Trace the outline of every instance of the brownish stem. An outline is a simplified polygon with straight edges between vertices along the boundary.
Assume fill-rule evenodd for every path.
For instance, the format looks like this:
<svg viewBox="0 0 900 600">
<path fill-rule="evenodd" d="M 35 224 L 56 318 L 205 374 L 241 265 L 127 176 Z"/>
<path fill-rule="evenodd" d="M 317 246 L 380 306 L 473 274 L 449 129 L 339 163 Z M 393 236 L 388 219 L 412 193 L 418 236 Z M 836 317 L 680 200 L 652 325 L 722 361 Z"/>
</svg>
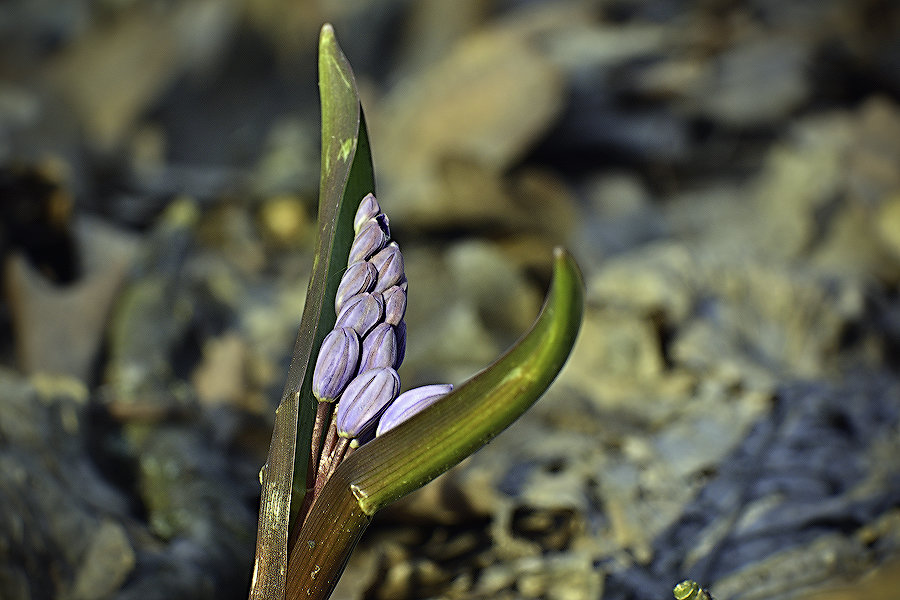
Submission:
<svg viewBox="0 0 900 600">
<path fill-rule="evenodd" d="M 313 469 L 319 465 L 323 433 L 329 425 L 331 414 L 334 408 L 333 404 L 329 402 L 318 402 L 316 415 L 313 427 L 311 442 L 311 454 Z"/>
<path fill-rule="evenodd" d="M 333 451 L 328 470 L 325 477 L 325 481 L 331 477 L 339 464 L 343 461 L 350 449 L 349 445 L 351 441 L 349 438 L 340 438 Z"/>
<path fill-rule="evenodd" d="M 324 444 L 322 449 L 317 467 L 317 477 L 321 475 L 326 471 L 329 464 L 329 459 L 338 438 L 335 421 L 333 419 L 329 427 Z"/>
<path fill-rule="evenodd" d="M 325 484 L 335 470 L 342 459 L 350 442 L 348 438 L 336 437 L 336 441 L 330 450 L 327 456 L 323 453 L 323 460 L 320 466 L 318 475 L 315 483 L 314 494 L 318 495 Z"/>
<path fill-rule="evenodd" d="M 339 459 L 333 466 L 328 476 L 330 478 L 333 474 L 337 467 L 353 453 L 356 448 L 352 445 L 348 445 L 344 448 L 342 456 Z"/>
<path fill-rule="evenodd" d="M 295 543 L 301 527 L 307 517 L 311 506 L 317 494 L 315 483 L 318 478 L 318 468 L 320 459 L 323 433 L 330 424 L 330 418 L 333 411 L 333 404 L 328 402 L 318 402 L 311 440 L 310 453 L 308 460 L 305 484 L 306 488 L 303 502 L 298 513 L 288 540 L 288 547 L 289 553 Z"/>
</svg>

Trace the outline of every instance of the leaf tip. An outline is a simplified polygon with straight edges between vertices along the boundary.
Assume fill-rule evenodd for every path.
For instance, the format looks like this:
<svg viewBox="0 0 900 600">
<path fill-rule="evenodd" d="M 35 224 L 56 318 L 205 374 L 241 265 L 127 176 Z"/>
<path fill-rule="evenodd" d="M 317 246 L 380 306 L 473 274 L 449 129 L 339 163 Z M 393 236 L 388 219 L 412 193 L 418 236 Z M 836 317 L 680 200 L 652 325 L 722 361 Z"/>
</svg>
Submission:
<svg viewBox="0 0 900 600">
<path fill-rule="evenodd" d="M 553 248 L 554 262 L 554 268 L 557 272 L 562 271 L 567 271 L 574 274 L 580 285 L 584 288 L 583 277 L 575 259 L 570 252 L 560 245 Z"/>
<path fill-rule="evenodd" d="M 334 28 L 330 23 L 324 23 L 320 31 L 319 48 L 321 53 L 327 48 L 336 48 L 337 46 L 336 36 Z"/>
</svg>

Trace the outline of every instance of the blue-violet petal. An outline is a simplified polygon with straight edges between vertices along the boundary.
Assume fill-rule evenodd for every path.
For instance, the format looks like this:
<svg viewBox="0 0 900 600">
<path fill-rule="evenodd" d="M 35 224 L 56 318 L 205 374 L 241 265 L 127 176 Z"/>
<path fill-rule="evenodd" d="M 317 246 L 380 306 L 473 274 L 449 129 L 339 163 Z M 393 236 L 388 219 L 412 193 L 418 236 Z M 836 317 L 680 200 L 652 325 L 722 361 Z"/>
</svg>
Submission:
<svg viewBox="0 0 900 600">
<path fill-rule="evenodd" d="M 370 262 L 378 269 L 378 278 L 373 292 L 381 292 L 401 282 L 404 276 L 404 263 L 399 247 L 396 242 L 392 242 L 370 258 Z"/>
<path fill-rule="evenodd" d="M 380 295 L 366 292 L 349 298 L 345 301 L 336 321 L 335 327 L 349 327 L 355 330 L 360 337 L 364 336 L 377 324 L 381 321 L 383 314 L 383 302 Z"/>
<path fill-rule="evenodd" d="M 379 323 L 365 337 L 362 342 L 361 357 L 358 373 L 362 373 L 370 369 L 388 367 L 397 368 L 397 353 L 398 347 L 395 329 L 390 323 Z"/>
<path fill-rule="evenodd" d="M 379 436 L 421 411 L 449 393 L 454 387 L 450 384 L 435 384 L 414 388 L 399 395 L 384 412 L 379 421 L 375 436 Z"/>
<path fill-rule="evenodd" d="M 356 372 L 360 356 L 360 343 L 357 333 L 351 328 L 340 328 L 332 331 L 324 338 L 317 359 L 313 375 L 312 386 L 313 394 L 318 400 L 332 402 L 339 397 Z"/>
<path fill-rule="evenodd" d="M 384 248 L 388 241 L 388 237 L 380 226 L 376 221 L 372 220 L 365 224 L 356 236 L 349 251 L 348 264 L 367 259 L 371 257 Z"/>
<path fill-rule="evenodd" d="M 384 307 L 384 319 L 386 323 L 396 325 L 404 318 L 407 304 L 407 294 L 400 286 L 395 285 L 382 292 L 382 296 Z"/>
<path fill-rule="evenodd" d="M 366 292 L 370 292 L 373 288 L 377 280 L 377 269 L 369 261 L 359 261 L 351 264 L 345 272 L 339 284 L 335 298 L 335 310 L 336 314 L 340 313 L 341 309 L 348 298 Z"/>
<path fill-rule="evenodd" d="M 365 222 L 379 214 L 381 211 L 379 204 L 373 194 L 368 193 L 361 201 L 354 218 L 354 230 L 357 234 Z"/>
<path fill-rule="evenodd" d="M 400 385 L 399 377 L 394 369 L 389 368 L 372 369 L 358 375 L 347 386 L 338 403 L 335 418 L 335 422 L 339 436 L 347 438 L 358 438 L 376 423 L 377 419 L 397 395 Z"/>
</svg>

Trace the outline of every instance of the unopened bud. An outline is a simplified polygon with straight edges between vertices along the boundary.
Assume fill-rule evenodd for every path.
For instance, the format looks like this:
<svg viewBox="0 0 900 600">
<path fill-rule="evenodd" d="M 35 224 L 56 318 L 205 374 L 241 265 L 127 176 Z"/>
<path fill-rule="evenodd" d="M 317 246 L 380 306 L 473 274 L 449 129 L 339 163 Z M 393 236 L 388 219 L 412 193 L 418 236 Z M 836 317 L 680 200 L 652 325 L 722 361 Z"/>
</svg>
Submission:
<svg viewBox="0 0 900 600">
<path fill-rule="evenodd" d="M 407 296 L 404 290 L 395 285 L 382 292 L 382 296 L 384 307 L 384 322 L 396 325 L 404 318 L 407 304 Z"/>
<path fill-rule="evenodd" d="M 370 258 L 370 262 L 378 269 L 378 279 L 373 291 L 377 292 L 381 292 L 399 283 L 404 276 L 404 265 L 402 255 L 398 245 L 394 242 L 392 242 Z"/>
<path fill-rule="evenodd" d="M 354 230 L 357 234 L 365 222 L 379 214 L 381 211 L 379 204 L 373 194 L 369 193 L 362 199 L 360 203 L 354 219 Z"/>
<path fill-rule="evenodd" d="M 335 419 L 338 435 L 347 438 L 357 438 L 371 428 L 385 409 L 395 398 L 400 386 L 399 376 L 393 368 L 380 368 L 369 370 L 357 376 L 348 384 L 338 403 Z"/>
<path fill-rule="evenodd" d="M 387 243 L 388 238 L 384 231 L 378 222 L 374 220 L 369 220 L 357 234 L 351 246 L 348 259 L 348 265 L 357 261 L 366 260 L 384 248 Z"/>
<path fill-rule="evenodd" d="M 379 436 L 423 410 L 451 392 L 454 387 L 450 384 L 435 384 L 414 388 L 399 395 L 384 412 L 379 421 L 375 436 Z"/>
<path fill-rule="evenodd" d="M 342 327 L 348 327 L 354 329 L 359 336 L 364 336 L 377 324 L 381 321 L 383 313 L 383 303 L 380 294 L 374 294 L 366 292 L 346 299 L 336 321 L 335 328 Z"/>
<path fill-rule="evenodd" d="M 351 264 L 345 272 L 339 284 L 335 298 L 335 312 L 339 314 L 346 300 L 351 297 L 372 290 L 377 280 L 377 270 L 372 264 L 367 261 L 359 261 Z"/>
<path fill-rule="evenodd" d="M 333 402 L 341 393 L 356 373 L 360 355 L 360 344 L 359 339 L 355 331 L 349 328 L 340 328 L 332 331 L 325 337 L 320 348 L 313 376 L 312 387 L 314 396 L 320 401 L 326 401 Z"/>
<path fill-rule="evenodd" d="M 387 323 L 379 323 L 365 337 L 362 342 L 361 357 L 358 373 L 362 373 L 370 369 L 388 367 L 397 368 L 397 339 L 394 327 Z"/>
</svg>

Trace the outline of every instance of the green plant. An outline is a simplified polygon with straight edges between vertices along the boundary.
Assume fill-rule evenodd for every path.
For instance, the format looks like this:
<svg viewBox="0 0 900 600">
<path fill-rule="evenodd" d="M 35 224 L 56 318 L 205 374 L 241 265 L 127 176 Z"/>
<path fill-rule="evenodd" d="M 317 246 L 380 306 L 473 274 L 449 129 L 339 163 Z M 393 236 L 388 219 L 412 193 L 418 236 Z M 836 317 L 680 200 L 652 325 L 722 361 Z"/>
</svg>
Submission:
<svg viewBox="0 0 900 600">
<path fill-rule="evenodd" d="M 306 491 L 314 489 L 315 469 L 310 449 L 318 403 L 312 391 L 312 373 L 323 340 L 335 325 L 334 301 L 354 236 L 354 217 L 359 200 L 376 189 L 367 133 L 353 74 L 329 24 L 324 26 L 320 36 L 319 71 L 322 112 L 322 158 L 318 237 L 306 302 L 285 388 L 276 415 L 268 459 L 260 474 L 262 489 L 256 553 L 250 598 L 271 600 L 284 598 L 325 599 L 331 593 L 351 552 L 376 511 L 433 479 L 491 440 L 533 404 L 555 378 L 570 353 L 580 325 L 583 305 L 583 282 L 575 261 L 562 248 L 555 251 L 553 279 L 542 309 L 531 329 L 495 363 L 416 415 L 359 448 L 338 465 L 314 499 Z"/>
<path fill-rule="evenodd" d="M 673 594 L 676 600 L 714 600 L 709 592 L 701 587 L 695 580 L 685 580 L 677 584 L 673 589 Z"/>
</svg>

